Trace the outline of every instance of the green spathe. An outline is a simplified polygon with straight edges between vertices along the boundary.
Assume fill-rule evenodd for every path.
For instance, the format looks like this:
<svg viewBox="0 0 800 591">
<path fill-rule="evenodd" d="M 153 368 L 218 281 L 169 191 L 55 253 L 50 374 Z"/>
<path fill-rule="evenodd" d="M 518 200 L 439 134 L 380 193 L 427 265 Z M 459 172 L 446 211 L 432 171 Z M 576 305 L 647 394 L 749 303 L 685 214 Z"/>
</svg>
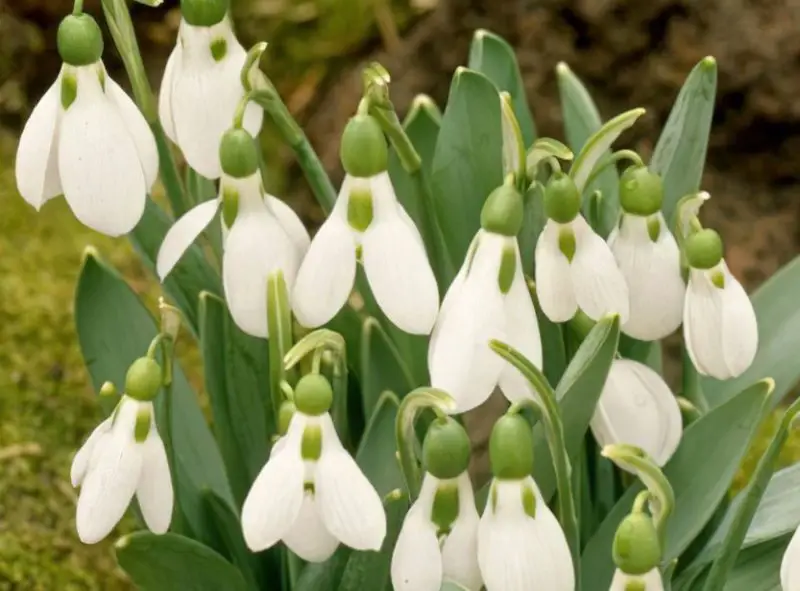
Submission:
<svg viewBox="0 0 800 591">
<path fill-rule="evenodd" d="M 493 428 L 490 440 L 489 448 L 492 471 L 495 477 L 500 479 L 517 480 L 525 478 L 531 475 L 533 470 L 533 436 L 531 427 L 525 418 L 517 414 L 506 414 L 498 419 Z"/>
<path fill-rule="evenodd" d="M 663 199 L 663 182 L 660 176 L 650 171 L 646 166 L 632 166 L 625 170 L 620 180 L 620 190 L 619 194 L 621 207 L 627 213 L 642 216 L 650 216 L 661 210 Z"/>
<path fill-rule="evenodd" d="M 333 399 L 333 391 L 331 385 L 323 375 L 311 373 L 301 378 L 295 389 L 294 398 L 294 402 L 298 411 L 306 415 L 315 416 L 321 415 L 329 411 L 331 407 Z"/>
<path fill-rule="evenodd" d="M 574 220 L 580 212 L 581 204 L 581 195 L 573 179 L 564 173 L 556 172 L 548 183 L 545 189 L 544 200 L 545 210 L 547 217 L 559 223 L 564 224 L 568 223 Z"/>
<path fill-rule="evenodd" d="M 617 567 L 625 573 L 633 575 L 641 575 L 647 573 L 658 565 L 661 559 L 661 551 L 658 534 L 652 519 L 648 514 L 636 512 L 627 516 L 620 524 L 615 535 L 612 548 L 613 559 Z"/>
<path fill-rule="evenodd" d="M 423 443 L 423 459 L 425 470 L 436 478 L 443 480 L 456 478 L 467 470 L 470 459 L 470 444 L 468 436 L 463 427 L 456 421 L 449 418 L 433 421 L 430 426 Z"/>
<path fill-rule="evenodd" d="M 225 132 L 222 137 L 219 150 L 221 167 L 224 174 L 234 178 L 246 178 L 255 174 L 259 169 L 259 159 L 258 148 L 254 139 L 245 129 L 234 128 Z"/>
<path fill-rule="evenodd" d="M 190 25 L 200 27 L 210 27 L 219 23 L 224 19 L 229 9 L 230 0 L 181 0 L 181 10 L 183 19 Z"/>
<path fill-rule="evenodd" d="M 162 373 L 161 368 L 157 362 L 153 359 L 148 357 L 142 357 L 133 362 L 127 372 L 125 380 L 125 391 L 126 395 L 140 401 L 150 401 L 154 399 L 160 390 L 162 383 Z"/>
<path fill-rule="evenodd" d="M 379 123 L 373 117 L 363 114 L 359 114 L 350 119 L 345 128 L 341 140 L 340 157 L 344 170 L 352 176 L 362 178 L 369 178 L 386 171 L 388 166 L 388 149 L 385 137 Z"/>
<path fill-rule="evenodd" d="M 522 227 L 524 211 L 524 207 L 522 197 L 515 187 L 504 184 L 493 191 L 486 200 L 481 212 L 481 225 L 484 230 L 509 237 L 516 237 Z"/>
<path fill-rule="evenodd" d="M 720 236 L 715 230 L 709 229 L 703 229 L 687 237 L 684 247 L 688 263 L 692 268 L 708 270 L 716 267 L 722 259 L 724 254 L 722 241 Z"/>
<path fill-rule="evenodd" d="M 104 47 L 101 30 L 94 18 L 87 14 L 72 14 L 63 19 L 60 23 L 57 34 L 57 45 L 59 54 L 64 62 L 72 66 L 85 66 L 93 64 L 100 60 Z"/>
</svg>

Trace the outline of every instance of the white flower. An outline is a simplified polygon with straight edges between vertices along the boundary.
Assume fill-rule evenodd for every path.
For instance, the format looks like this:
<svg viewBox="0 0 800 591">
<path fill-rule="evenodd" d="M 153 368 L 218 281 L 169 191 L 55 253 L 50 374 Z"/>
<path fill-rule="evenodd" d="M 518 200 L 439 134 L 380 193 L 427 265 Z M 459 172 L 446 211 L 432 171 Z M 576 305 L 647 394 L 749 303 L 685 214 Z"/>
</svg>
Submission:
<svg viewBox="0 0 800 591">
<path fill-rule="evenodd" d="M 781 562 L 780 575 L 781 587 L 783 591 L 800 591 L 800 527 L 794 533 L 786 549 Z"/>
<path fill-rule="evenodd" d="M 741 285 L 731 273 L 723 259 L 712 269 L 691 269 L 685 300 L 683 321 L 685 343 L 692 362 L 700 374 L 720 379 L 729 379 L 741 375 L 753 362 L 758 346 L 758 326 L 752 303 Z"/>
<path fill-rule="evenodd" d="M 484 402 L 498 385 L 509 400 L 514 401 L 532 397 L 534 393 L 530 385 L 517 370 L 507 363 L 488 347 L 489 340 L 496 339 L 513 346 L 538 367 L 542 368 L 542 350 L 537 318 L 521 267 L 517 239 L 483 230 L 479 230 L 463 265 L 447 292 L 431 338 L 428 359 L 432 385 L 449 393 L 456 400 L 458 412 L 470 410 Z"/>
<path fill-rule="evenodd" d="M 535 279 L 538 299 L 543 312 L 552 322 L 564 322 L 570 320 L 580 308 L 591 320 L 597 320 L 609 313 L 618 313 L 623 324 L 627 321 L 629 312 L 628 291 L 624 278 L 617 265 L 611 250 L 604 240 L 596 234 L 579 213 L 571 222 L 561 224 L 549 218 L 538 240 L 535 252 Z M 572 254 L 569 259 L 564 251 Z"/>
<path fill-rule="evenodd" d="M 127 396 L 123 396 L 114 414 L 98 426 L 75 456 L 71 470 L 71 480 L 74 487 L 81 486 L 78 502 L 76 522 L 79 537 L 84 543 L 92 544 L 104 539 L 121 519 L 135 493 L 145 524 L 153 533 L 162 534 L 168 530 L 173 508 L 173 491 L 166 453 L 155 423 L 152 403 L 139 401 Z M 149 425 L 149 430 L 142 435 L 142 425 Z"/>
<path fill-rule="evenodd" d="M 226 228 L 223 221 L 224 236 L 222 269 L 225 294 L 228 306 L 234 321 L 241 330 L 256 337 L 268 338 L 267 311 L 267 283 L 269 275 L 278 270 L 282 271 L 288 290 L 291 290 L 300 261 L 309 244 L 309 236 L 301 221 L 291 208 L 280 200 L 265 193 L 262 186 L 260 172 L 242 179 L 222 175 L 219 198 L 202 203 L 188 212 L 171 227 L 160 248 L 157 259 L 157 273 L 162 282 L 184 253 L 215 216 L 226 191 L 238 193 L 238 212 L 231 228 Z"/>
<path fill-rule="evenodd" d="M 279 443 L 253 484 L 243 505 L 241 519 L 245 540 L 250 550 L 259 551 L 269 548 L 281 540 L 297 555 L 310 562 L 321 562 L 330 557 L 340 542 L 357 550 L 380 550 L 386 533 L 386 518 L 381 498 L 339 441 L 334 425 L 328 412 L 315 417 L 296 411 L 292 419 L 287 434 Z M 314 438 L 319 454 L 317 459 L 304 459 L 304 438 Z"/>
<path fill-rule="evenodd" d="M 480 522 L 478 538 L 478 556 L 480 568 L 487 591 L 529 591 L 533 589 L 552 591 L 574 591 L 575 583 L 572 559 L 565 536 L 557 520 L 546 504 L 533 479 L 528 477 L 520 480 L 493 480 L 486 507 Z M 533 517 L 530 510 L 532 503 L 526 505 L 523 498 L 535 496 L 535 511 Z"/>
<path fill-rule="evenodd" d="M 665 382 L 655 371 L 643 364 L 624 359 L 615 359 L 612 364 L 591 422 L 591 429 L 601 448 L 607 445 L 624 443 L 634 445 L 646 451 L 660 467 L 666 464 L 678 446 L 682 432 L 682 418 L 676 399 Z"/>
<path fill-rule="evenodd" d="M 609 591 L 627 591 L 629 583 L 638 583 L 643 586 L 634 588 L 644 591 L 663 591 L 664 589 L 661 573 L 657 567 L 642 575 L 633 575 L 627 574 L 618 569 L 616 571 L 610 587 Z"/>
<path fill-rule="evenodd" d="M 630 308 L 628 320 L 622 325 L 622 331 L 638 340 L 651 341 L 662 339 L 676 330 L 681 324 L 685 289 L 680 268 L 680 252 L 676 241 L 666 224 L 661 212 L 649 217 L 623 213 L 619 224 L 611 233 L 608 242 L 628 287 Z M 655 239 L 650 235 L 651 230 Z"/>
<path fill-rule="evenodd" d="M 316 327 L 327 323 L 345 305 L 355 280 L 358 249 L 360 251 L 367 280 L 377 303 L 391 322 L 404 331 L 413 334 L 429 334 L 436 318 L 439 301 L 438 287 L 427 257 L 420 233 L 396 197 L 388 172 L 382 172 L 370 178 L 346 176 L 333 210 L 316 235 L 300 268 L 292 296 L 292 305 L 299 322 L 306 327 Z M 353 226 L 353 214 L 360 218 L 355 225 L 364 224 L 360 230 Z"/>
<path fill-rule="evenodd" d="M 77 219 L 90 228 L 110 236 L 119 236 L 130 232 L 139 221 L 144 211 L 147 195 L 158 175 L 158 156 L 154 137 L 141 112 L 115 81 L 108 77 L 102 61 L 83 66 L 63 65 L 58 77 L 36 106 L 22 133 L 17 151 L 16 166 L 16 183 L 21 196 L 37 210 L 48 200 L 63 194 Z"/>
<path fill-rule="evenodd" d="M 439 591 L 444 582 L 452 582 L 462 586 L 468 591 L 481 591 L 482 581 L 477 561 L 477 534 L 479 519 L 475 504 L 472 486 L 468 475 L 465 471 L 455 479 L 441 480 L 426 472 L 419 496 L 407 513 L 392 556 L 391 575 L 394 591 Z M 456 490 L 458 509 L 456 518 L 442 532 L 440 524 L 434 523 L 433 514 L 437 493 L 441 490 L 445 494 Z"/>
<path fill-rule="evenodd" d="M 245 93 L 240 77 L 246 58 L 246 52 L 235 36 L 229 18 L 224 18 L 220 23 L 209 27 L 193 26 L 182 20 L 176 45 L 167 63 L 159 97 L 159 113 L 161 122 L 168 137 L 179 146 L 190 166 L 207 179 L 215 179 L 221 176 L 219 149 L 221 137 L 230 128 L 237 108 Z M 249 103 L 245 111 L 244 128 L 254 136 L 258 135 L 263 119 L 263 111 L 257 104 Z"/>
</svg>

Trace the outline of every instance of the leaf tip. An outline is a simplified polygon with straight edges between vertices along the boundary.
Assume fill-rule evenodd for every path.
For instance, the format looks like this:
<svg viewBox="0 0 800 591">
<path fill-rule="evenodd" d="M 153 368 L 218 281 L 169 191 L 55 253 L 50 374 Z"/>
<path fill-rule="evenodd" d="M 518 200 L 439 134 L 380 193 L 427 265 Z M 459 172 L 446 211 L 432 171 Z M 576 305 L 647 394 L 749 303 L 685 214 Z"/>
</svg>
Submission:
<svg viewBox="0 0 800 591">
<path fill-rule="evenodd" d="M 771 377 L 767 377 L 759 381 L 760 384 L 763 384 L 766 390 L 765 392 L 765 396 L 770 396 L 775 388 L 775 380 Z"/>
<path fill-rule="evenodd" d="M 91 245 L 87 245 L 84 249 L 82 254 L 81 261 L 82 266 L 86 264 L 90 258 L 95 261 L 100 260 L 100 254 L 98 250 L 95 246 Z"/>
<path fill-rule="evenodd" d="M 119 551 L 123 550 L 129 546 L 130 542 L 131 534 L 127 535 L 123 535 L 120 539 L 116 541 L 114 545 L 115 551 Z"/>
<path fill-rule="evenodd" d="M 709 55 L 703 58 L 700 63 L 703 68 L 708 71 L 715 70 L 717 66 L 717 62 L 714 56 Z"/>
<path fill-rule="evenodd" d="M 560 77 L 566 77 L 572 75 L 572 71 L 566 62 L 560 61 L 556 66 L 556 74 Z"/>
</svg>

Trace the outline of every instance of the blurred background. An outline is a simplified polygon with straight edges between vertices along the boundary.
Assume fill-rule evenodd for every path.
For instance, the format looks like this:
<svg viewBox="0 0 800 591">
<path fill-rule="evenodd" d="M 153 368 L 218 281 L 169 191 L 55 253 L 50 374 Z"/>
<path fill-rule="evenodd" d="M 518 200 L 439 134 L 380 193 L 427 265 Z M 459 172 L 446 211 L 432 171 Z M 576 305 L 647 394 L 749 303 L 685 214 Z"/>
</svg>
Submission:
<svg viewBox="0 0 800 591">
<path fill-rule="evenodd" d="M 704 186 L 715 197 L 703 210 L 704 220 L 723 234 L 732 271 L 752 290 L 798 252 L 800 140 L 800 0 L 404 0 L 233 0 L 234 15 L 243 45 L 266 39 L 270 44 L 263 66 L 308 134 L 336 182 L 340 179 L 337 138 L 360 98 L 360 70 L 368 60 L 378 59 L 391 71 L 393 100 L 402 114 L 416 93 L 427 93 L 443 106 L 453 69 L 465 63 L 472 32 L 481 26 L 501 34 L 515 46 L 540 134 L 563 139 L 554 67 L 565 60 L 589 87 L 605 119 L 634 106 L 646 106 L 648 113 L 624 139 L 647 158 L 683 81 L 695 63 L 708 54 L 718 58 L 719 86 Z M 72 453 L 100 418 L 77 347 L 71 314 L 73 289 L 84 245 L 94 244 L 151 303 L 158 289 L 140 267 L 125 240 L 111 241 L 77 225 L 63 202 L 50 202 L 38 216 L 15 192 L 13 172 L 15 142 L 27 116 L 60 68 L 54 37 L 60 19 L 71 10 L 72 0 L 0 0 L 0 517 L 0 590 L 39 590 L 130 589 L 114 563 L 110 542 L 91 547 L 81 546 L 74 532 L 74 493 L 67 478 Z M 154 86 L 158 86 L 164 64 L 173 45 L 179 20 L 176 0 L 167 0 L 161 8 L 132 7 L 140 43 Z M 267 127 L 265 134 L 271 191 L 288 199 L 312 228 L 322 219 L 288 151 Z M 115 78 L 124 84 L 124 72 L 109 40 L 105 60 Z M 86 10 L 99 17 L 99 0 L 86 0 Z M 199 372 L 194 372 L 195 385 L 202 390 Z M 192 365 L 192 350 L 182 353 Z M 795 443 L 785 456 L 797 455 Z"/>
</svg>

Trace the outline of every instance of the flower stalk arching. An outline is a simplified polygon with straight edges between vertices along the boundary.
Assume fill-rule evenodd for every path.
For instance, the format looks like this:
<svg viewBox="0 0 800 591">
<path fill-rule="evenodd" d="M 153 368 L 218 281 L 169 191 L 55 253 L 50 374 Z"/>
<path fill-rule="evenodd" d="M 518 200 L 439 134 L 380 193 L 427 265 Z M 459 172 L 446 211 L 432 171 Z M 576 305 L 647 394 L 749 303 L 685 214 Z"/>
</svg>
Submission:
<svg viewBox="0 0 800 591">
<path fill-rule="evenodd" d="M 284 367 L 283 359 L 292 345 L 292 335 L 291 312 L 287 287 L 282 271 L 278 270 L 270 274 L 267 281 L 267 319 L 269 337 L 268 341 L 270 383 L 270 394 L 276 431 L 278 427 L 278 419 L 283 401 L 283 390 L 281 386 L 282 382 L 287 381 L 287 371 Z"/>
<path fill-rule="evenodd" d="M 586 186 L 590 186 L 597 178 L 601 174 L 609 167 L 614 166 L 618 163 L 626 160 L 632 163 L 632 165 L 639 167 L 644 167 L 645 165 L 640 155 L 633 150 L 627 149 L 623 149 L 614 152 L 609 156 L 597 164 L 591 172 L 586 182 Z"/>
<path fill-rule="evenodd" d="M 445 418 L 447 414 L 456 410 L 455 400 L 447 393 L 439 389 L 428 387 L 422 387 L 412 391 L 403 399 L 398 410 L 395 428 L 397 447 L 400 464 L 406 483 L 410 500 L 414 500 L 418 497 L 421 485 L 422 475 L 416 456 L 416 435 L 414 431 L 414 425 L 417 417 L 422 410 L 430 408 L 439 418 Z"/>
<path fill-rule="evenodd" d="M 555 392 L 539 369 L 511 346 L 493 339 L 489 344 L 492 350 L 519 371 L 527 380 L 538 395 L 538 400 L 528 399 L 513 403 L 508 413 L 518 413 L 524 408 L 529 408 L 539 416 L 543 423 L 556 477 L 559 518 L 573 558 L 573 563 L 575 567 L 576 589 L 580 588 L 579 570 L 580 558 L 580 531 L 572 488 L 571 467 L 565 444 L 564 429 Z"/>
</svg>

